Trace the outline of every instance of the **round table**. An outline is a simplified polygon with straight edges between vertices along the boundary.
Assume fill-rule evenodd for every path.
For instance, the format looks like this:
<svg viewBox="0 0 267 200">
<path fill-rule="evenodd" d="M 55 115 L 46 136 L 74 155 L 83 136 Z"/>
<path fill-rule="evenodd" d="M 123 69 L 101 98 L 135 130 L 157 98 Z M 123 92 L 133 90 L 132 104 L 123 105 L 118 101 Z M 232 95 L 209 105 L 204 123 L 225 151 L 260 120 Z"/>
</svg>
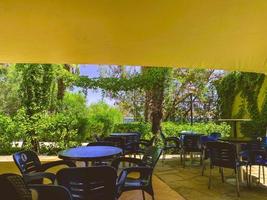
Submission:
<svg viewBox="0 0 267 200">
<path fill-rule="evenodd" d="M 83 161 L 86 163 L 86 167 L 88 165 L 88 161 L 98 161 L 111 158 L 122 153 L 122 149 L 117 147 L 109 146 L 79 146 L 81 147 L 72 148 L 65 150 L 61 151 L 58 153 L 58 157 L 64 160 L 79 161 Z"/>
</svg>

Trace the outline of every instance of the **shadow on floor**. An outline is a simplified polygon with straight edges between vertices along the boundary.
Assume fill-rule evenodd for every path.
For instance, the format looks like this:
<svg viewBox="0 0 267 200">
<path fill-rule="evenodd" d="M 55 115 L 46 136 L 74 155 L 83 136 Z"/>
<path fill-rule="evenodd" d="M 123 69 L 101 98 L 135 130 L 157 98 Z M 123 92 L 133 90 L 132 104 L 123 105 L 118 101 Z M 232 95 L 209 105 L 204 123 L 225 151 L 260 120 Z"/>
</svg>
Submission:
<svg viewBox="0 0 267 200">
<path fill-rule="evenodd" d="M 167 184 L 174 190 L 188 200 L 233 200 L 238 199 L 236 195 L 234 176 L 232 170 L 225 170 L 226 183 L 222 183 L 218 167 L 213 170 L 212 186 L 210 190 L 208 188 L 208 179 L 209 169 L 205 170 L 204 176 L 201 176 L 201 168 L 198 163 L 193 163 L 193 165 L 189 162 L 187 163 L 185 168 L 182 167 L 179 158 L 172 158 L 165 161 L 163 166 L 160 160 L 155 171 L 156 175 Z M 240 199 L 245 200 L 267 200 L 267 187 L 260 185 L 254 184 L 250 189 L 244 184 L 240 186 L 241 195 Z"/>
</svg>

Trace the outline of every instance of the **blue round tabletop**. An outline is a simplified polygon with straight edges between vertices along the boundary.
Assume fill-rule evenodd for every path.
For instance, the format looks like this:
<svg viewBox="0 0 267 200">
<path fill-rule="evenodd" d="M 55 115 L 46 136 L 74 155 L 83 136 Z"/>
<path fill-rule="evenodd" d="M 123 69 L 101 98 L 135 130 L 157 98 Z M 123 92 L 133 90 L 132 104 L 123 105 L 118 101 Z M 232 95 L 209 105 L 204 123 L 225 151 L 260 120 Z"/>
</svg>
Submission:
<svg viewBox="0 0 267 200">
<path fill-rule="evenodd" d="M 88 161 L 91 161 L 104 159 L 111 158 L 122 153 L 122 149 L 117 147 L 109 146 L 79 146 L 81 147 L 72 148 L 65 150 L 61 151 L 58 153 L 58 157 L 65 160 Z"/>
</svg>

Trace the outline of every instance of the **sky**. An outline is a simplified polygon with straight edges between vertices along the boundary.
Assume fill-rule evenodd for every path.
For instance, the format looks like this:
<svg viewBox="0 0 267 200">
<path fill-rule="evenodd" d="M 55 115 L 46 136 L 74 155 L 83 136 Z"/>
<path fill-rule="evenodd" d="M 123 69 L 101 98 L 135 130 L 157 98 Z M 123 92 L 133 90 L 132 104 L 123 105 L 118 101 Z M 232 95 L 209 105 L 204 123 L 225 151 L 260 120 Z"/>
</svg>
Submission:
<svg viewBox="0 0 267 200">
<path fill-rule="evenodd" d="M 88 92 L 86 99 L 87 100 L 87 104 L 89 105 L 93 103 L 96 103 L 102 100 L 108 104 L 110 105 L 114 105 L 114 100 L 109 98 L 104 98 L 103 99 L 102 94 L 100 89 L 96 90 L 89 89 Z M 100 74 L 99 71 L 99 69 L 100 65 L 86 64 L 81 64 L 80 67 L 80 75 L 82 76 L 86 76 L 90 78 L 98 78 Z"/>
</svg>

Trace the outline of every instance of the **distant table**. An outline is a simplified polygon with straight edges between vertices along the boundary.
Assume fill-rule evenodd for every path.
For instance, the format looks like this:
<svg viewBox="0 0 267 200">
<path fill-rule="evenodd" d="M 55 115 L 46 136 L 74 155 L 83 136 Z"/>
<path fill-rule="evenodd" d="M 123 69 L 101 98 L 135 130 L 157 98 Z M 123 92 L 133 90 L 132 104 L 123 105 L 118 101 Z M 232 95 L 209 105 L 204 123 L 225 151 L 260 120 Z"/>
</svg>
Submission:
<svg viewBox="0 0 267 200">
<path fill-rule="evenodd" d="M 132 142 L 136 142 L 136 141 L 138 142 L 140 138 L 140 135 L 139 134 L 134 132 L 130 133 L 124 132 L 126 133 L 111 133 L 111 135 L 109 136 L 116 137 L 120 137 L 124 138 L 126 144 Z"/>
<path fill-rule="evenodd" d="M 244 122 L 251 121 L 251 119 L 218 119 L 218 121 L 223 122 L 232 122 L 232 126 L 233 124 L 232 128 L 234 135 L 235 138 L 237 138 L 237 122 Z"/>
<path fill-rule="evenodd" d="M 61 151 L 58 153 L 58 157 L 64 160 L 79 161 L 83 161 L 86 163 L 86 167 L 89 160 L 90 161 L 98 161 L 111 158 L 122 153 L 122 149 L 117 147 L 109 146 L 79 146 L 81 147 L 72 148 L 65 150 Z"/>
</svg>

